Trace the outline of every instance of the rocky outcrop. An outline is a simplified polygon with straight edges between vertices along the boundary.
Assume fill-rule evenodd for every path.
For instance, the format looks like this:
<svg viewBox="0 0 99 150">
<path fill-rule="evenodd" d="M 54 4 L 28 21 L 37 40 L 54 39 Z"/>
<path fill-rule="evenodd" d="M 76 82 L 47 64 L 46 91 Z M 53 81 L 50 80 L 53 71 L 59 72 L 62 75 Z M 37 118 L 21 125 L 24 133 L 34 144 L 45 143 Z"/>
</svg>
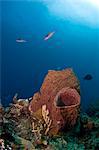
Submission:
<svg viewBox="0 0 99 150">
<path fill-rule="evenodd" d="M 69 128 L 73 126 L 76 122 L 78 115 L 78 111 L 80 103 L 80 94 L 79 96 L 80 91 L 79 82 L 72 69 L 67 69 L 60 71 L 56 71 L 50 70 L 45 78 L 43 83 L 40 89 L 40 92 L 35 93 L 31 102 L 30 103 L 29 107 L 29 111 L 35 115 L 38 119 L 43 119 L 45 123 L 45 129 L 46 127 L 45 134 L 50 133 L 48 134 L 54 135 L 58 133 L 64 128 Z"/>
</svg>

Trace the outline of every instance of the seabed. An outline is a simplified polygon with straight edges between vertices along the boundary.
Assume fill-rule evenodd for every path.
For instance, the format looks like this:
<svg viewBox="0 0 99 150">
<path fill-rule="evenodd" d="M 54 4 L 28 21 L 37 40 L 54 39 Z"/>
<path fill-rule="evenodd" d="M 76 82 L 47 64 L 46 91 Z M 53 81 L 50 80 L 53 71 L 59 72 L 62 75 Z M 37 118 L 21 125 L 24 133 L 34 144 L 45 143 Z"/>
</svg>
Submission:
<svg viewBox="0 0 99 150">
<path fill-rule="evenodd" d="M 32 121 L 35 120 L 39 126 L 38 120 L 34 117 L 31 118 L 31 116 L 28 111 L 27 107 L 30 103 L 27 101 L 23 101 L 20 106 L 16 101 L 16 103 L 10 104 L 10 106 L 4 109 L 1 105 L 0 110 L 0 149 L 3 150 L 52 150 L 99 150 L 99 105 L 96 104 L 98 103 L 95 103 L 89 107 L 86 113 L 81 112 L 76 124 L 72 129 L 62 133 L 62 131 L 59 135 L 53 136 L 44 135 L 43 132 L 34 132 L 33 130 L 33 126 Z"/>
</svg>

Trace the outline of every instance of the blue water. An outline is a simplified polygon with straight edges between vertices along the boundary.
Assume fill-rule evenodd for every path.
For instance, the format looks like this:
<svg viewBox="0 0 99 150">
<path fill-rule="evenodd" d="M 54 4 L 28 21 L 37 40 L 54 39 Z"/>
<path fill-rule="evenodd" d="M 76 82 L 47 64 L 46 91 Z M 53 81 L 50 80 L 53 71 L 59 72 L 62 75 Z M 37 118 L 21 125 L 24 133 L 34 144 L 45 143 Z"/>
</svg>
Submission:
<svg viewBox="0 0 99 150">
<path fill-rule="evenodd" d="M 89 101 L 99 100 L 99 28 L 86 25 L 87 24 L 82 24 L 78 22 L 66 19 L 59 18 L 49 12 L 47 7 L 40 1 L 34 1 L 29 2 L 24 0 L 25 1 L 7 1 L 3 0 L 2 3 L 2 41 L 1 39 L 2 47 L 2 51 L 1 76 L 2 74 L 1 83 L 1 97 L 3 105 L 7 106 L 11 101 L 14 94 L 17 93 L 19 94 L 19 97 L 24 98 L 32 96 L 36 91 L 38 91 L 43 81 L 44 77 L 49 69 L 58 69 L 58 68 L 62 69 L 72 67 L 74 71 L 80 80 L 81 90 L 82 104 L 84 108 L 91 102 Z M 47 41 L 43 40 L 45 35 L 51 31 L 56 31 L 52 38 Z M 83 80 L 83 78 L 86 74 L 90 74 L 93 76 L 93 80 L 87 81 Z M 29 42 L 25 43 L 16 43 L 16 39 L 20 37 L 25 39 Z"/>
</svg>

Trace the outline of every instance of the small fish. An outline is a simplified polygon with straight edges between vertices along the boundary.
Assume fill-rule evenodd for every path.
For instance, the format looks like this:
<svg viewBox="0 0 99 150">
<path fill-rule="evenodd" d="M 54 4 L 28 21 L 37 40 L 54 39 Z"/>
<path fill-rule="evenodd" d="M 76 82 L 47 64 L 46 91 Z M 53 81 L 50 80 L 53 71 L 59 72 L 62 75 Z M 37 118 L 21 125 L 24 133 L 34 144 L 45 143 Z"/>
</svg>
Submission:
<svg viewBox="0 0 99 150">
<path fill-rule="evenodd" d="M 88 74 L 84 77 L 84 80 L 89 80 L 93 79 L 92 75 Z"/>
<path fill-rule="evenodd" d="M 15 42 L 22 43 L 28 42 L 26 40 L 19 38 L 15 40 L 17 41 Z"/>
<path fill-rule="evenodd" d="M 49 33 L 45 36 L 44 40 L 48 40 L 49 39 L 53 36 L 55 32 L 51 32 Z"/>
</svg>

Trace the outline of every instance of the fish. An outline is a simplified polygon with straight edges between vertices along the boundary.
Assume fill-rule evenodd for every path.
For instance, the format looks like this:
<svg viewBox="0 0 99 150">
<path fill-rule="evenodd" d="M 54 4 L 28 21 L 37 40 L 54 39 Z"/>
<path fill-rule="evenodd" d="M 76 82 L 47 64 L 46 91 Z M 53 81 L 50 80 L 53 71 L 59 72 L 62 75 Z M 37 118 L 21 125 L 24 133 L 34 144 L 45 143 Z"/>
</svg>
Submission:
<svg viewBox="0 0 99 150">
<path fill-rule="evenodd" d="M 45 41 L 49 39 L 53 36 L 55 32 L 54 31 L 49 33 L 45 36 L 44 41 L 45 39 Z"/>
<path fill-rule="evenodd" d="M 15 42 L 22 43 L 28 42 L 26 40 L 19 38 L 15 40 L 17 41 Z"/>
<path fill-rule="evenodd" d="M 93 78 L 91 74 L 87 74 L 86 76 L 85 74 L 84 80 L 92 80 Z"/>
</svg>

